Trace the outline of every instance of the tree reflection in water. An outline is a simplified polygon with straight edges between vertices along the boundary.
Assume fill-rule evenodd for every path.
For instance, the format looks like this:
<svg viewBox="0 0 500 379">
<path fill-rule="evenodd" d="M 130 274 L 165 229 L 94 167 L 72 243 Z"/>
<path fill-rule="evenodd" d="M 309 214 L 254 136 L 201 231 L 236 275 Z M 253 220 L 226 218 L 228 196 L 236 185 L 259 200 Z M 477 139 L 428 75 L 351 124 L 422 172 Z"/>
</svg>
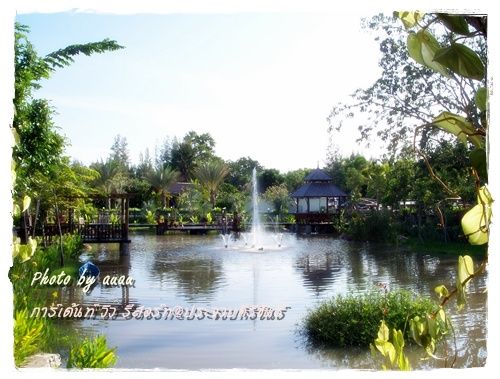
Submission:
<svg viewBox="0 0 500 379">
<path fill-rule="evenodd" d="M 193 258 L 189 259 L 184 259 L 177 261 L 163 261 L 157 258 L 152 267 L 152 271 L 162 284 L 173 281 L 178 289 L 180 294 L 189 302 L 199 301 L 204 302 L 208 301 L 216 291 L 223 278 L 223 272 L 222 265 L 218 262 L 213 260 L 200 258 Z"/>
<path fill-rule="evenodd" d="M 296 268 L 301 271 L 304 283 L 307 287 L 311 288 L 315 291 L 316 295 L 328 288 L 335 279 L 336 276 L 341 270 L 340 258 L 332 253 L 328 252 L 311 254 L 300 257 L 296 262 Z"/>
<path fill-rule="evenodd" d="M 94 258 L 105 273 L 111 270 L 130 273 L 138 282 L 129 291 L 143 306 L 174 305 L 228 306 L 250 304 L 284 304 L 292 307 L 285 320 L 269 322 L 211 322 L 207 320 L 196 322 L 139 322 L 135 324 L 102 320 L 83 323 L 95 332 L 102 331 L 114 345 L 119 346 L 120 367 L 127 368 L 167 367 L 172 369 L 235 368 L 346 368 L 371 369 L 379 367 L 371 358 L 369 350 L 344 349 L 338 350 L 310 346 L 297 340 L 296 330 L 309 310 L 317 304 L 334 296 L 361 293 L 374 289 L 379 282 L 388 283 L 391 288 L 407 289 L 424 295 L 435 296 L 433 289 L 438 284 L 452 285 L 455 279 L 456 257 L 409 252 L 393 246 L 358 243 L 319 236 L 303 238 L 290 235 L 287 245 L 281 249 L 260 253 L 225 249 L 218 236 L 194 236 L 172 235 L 165 236 L 135 235 L 130 246 L 130 263 L 120 259 L 117 249 L 106 246 L 96 247 Z M 464 312 L 457 313 L 453 304 L 449 309 L 455 328 L 459 352 L 456 367 L 484 366 L 486 355 L 486 276 L 471 282 L 469 300 Z M 120 288 L 102 288 L 98 286 L 91 296 L 85 296 L 85 300 L 93 303 L 120 298 Z M 410 353 L 414 368 L 443 367 L 443 362 L 433 360 L 421 361 L 421 349 Z M 439 347 L 442 354 L 451 354 L 450 348 Z M 447 344 L 454 344 L 451 337 Z"/>
</svg>

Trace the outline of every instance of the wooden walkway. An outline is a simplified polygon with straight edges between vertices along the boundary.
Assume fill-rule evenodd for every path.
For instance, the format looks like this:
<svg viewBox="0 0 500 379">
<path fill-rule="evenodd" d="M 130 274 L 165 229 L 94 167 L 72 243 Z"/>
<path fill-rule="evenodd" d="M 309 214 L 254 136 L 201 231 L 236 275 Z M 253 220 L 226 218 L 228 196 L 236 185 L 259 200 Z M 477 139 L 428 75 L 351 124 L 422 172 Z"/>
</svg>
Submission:
<svg viewBox="0 0 500 379">
<path fill-rule="evenodd" d="M 110 207 L 112 201 L 114 204 L 114 209 L 101 209 L 92 222 L 85 222 L 84 217 L 75 217 L 75 208 L 71 206 L 63 210 L 55 209 L 56 213 L 56 217 L 60 222 L 55 221 L 48 222 L 46 215 L 42 217 L 38 212 L 38 204 L 35 216 L 31 215 L 26 210 L 23 214 L 23 220 L 22 225 L 15 230 L 22 241 L 26 241 L 29 236 L 34 236 L 41 237 L 45 245 L 52 243 L 54 239 L 61 235 L 68 234 L 75 234 L 80 235 L 84 243 L 119 243 L 124 246 L 125 244 L 130 242 L 129 235 L 129 210 L 130 194 L 115 194 L 106 197 L 98 196 L 91 198 L 94 204 L 106 204 Z M 67 198 L 71 201 L 75 198 Z"/>
<path fill-rule="evenodd" d="M 45 224 L 42 229 L 37 229 L 36 235 L 42 237 L 46 243 L 50 244 L 54 238 L 61 234 L 76 234 L 80 235 L 84 243 L 129 243 L 130 241 L 128 234 L 128 225 L 120 224 L 65 224 L 61 224 L 61 231 L 58 224 Z"/>
<path fill-rule="evenodd" d="M 226 234 L 233 231 L 232 225 L 210 224 L 211 225 L 201 224 L 168 225 L 164 223 L 156 224 L 139 223 L 126 225 L 122 224 L 99 223 L 83 224 L 71 224 L 63 223 L 60 227 L 56 224 L 46 224 L 41 228 L 36 230 L 36 236 L 42 237 L 45 243 L 49 244 L 61 234 L 76 234 L 80 235 L 84 243 L 129 243 L 129 228 L 154 228 L 157 235 L 163 235 L 167 232 L 186 233 L 195 235 L 206 234 L 209 232 L 216 232 Z M 263 223 L 262 226 L 269 230 L 276 228 L 283 230 L 296 231 L 303 234 L 305 225 L 310 227 L 304 232 L 309 233 L 320 227 L 328 226 L 326 224 L 300 225 L 293 223 Z M 252 225 L 242 225 L 241 230 L 248 231 Z"/>
<path fill-rule="evenodd" d="M 179 232 L 185 232 L 191 234 L 206 234 L 207 232 L 214 231 L 220 232 L 225 234 L 233 231 L 232 223 L 227 225 L 215 224 L 208 225 L 204 224 L 190 224 L 178 225 L 156 224 L 130 224 L 130 227 L 138 226 L 138 225 L 154 227 L 156 228 L 156 235 L 163 235 L 166 231 Z M 262 223 L 261 225 L 266 228 L 285 228 L 289 229 L 294 224 L 286 223 Z M 242 225 L 241 231 L 249 230 L 251 226 L 249 225 Z"/>
<path fill-rule="evenodd" d="M 214 231 L 224 233 L 232 231 L 232 227 L 228 225 L 214 224 L 213 225 L 199 224 L 169 225 L 165 223 L 160 223 L 155 225 L 157 235 L 163 235 L 166 231 L 181 232 L 185 232 L 191 234 L 206 234 L 207 232 Z"/>
</svg>

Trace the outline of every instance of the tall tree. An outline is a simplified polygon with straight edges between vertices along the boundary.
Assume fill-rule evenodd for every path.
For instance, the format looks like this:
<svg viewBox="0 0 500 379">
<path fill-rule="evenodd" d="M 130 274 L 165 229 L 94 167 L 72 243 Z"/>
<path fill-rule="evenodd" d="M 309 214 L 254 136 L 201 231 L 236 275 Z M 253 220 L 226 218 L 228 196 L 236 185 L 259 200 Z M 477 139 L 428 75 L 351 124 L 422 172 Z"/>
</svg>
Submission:
<svg viewBox="0 0 500 379">
<path fill-rule="evenodd" d="M 367 197 L 371 197 L 376 199 L 377 204 L 377 208 L 381 201 L 383 195 L 384 195 L 386 187 L 387 174 L 389 170 L 388 162 L 379 163 L 375 161 L 370 161 L 365 169 L 364 174 L 367 180 Z"/>
<path fill-rule="evenodd" d="M 130 162 L 129 163 L 129 158 L 128 143 L 126 137 L 119 135 L 116 135 L 113 143 L 111 147 L 111 153 L 109 159 L 115 162 L 120 170 L 124 171 L 128 170 Z"/>
<path fill-rule="evenodd" d="M 12 130 L 16 139 L 16 143 L 13 149 L 13 161 L 15 168 L 16 178 L 14 186 L 14 200 L 28 196 L 37 198 L 37 204 L 44 203 L 49 203 L 54 205 L 60 236 L 60 264 L 64 263 L 63 255 L 62 232 L 59 215 L 60 210 L 59 206 L 61 196 L 72 197 L 76 196 L 75 191 L 82 182 L 71 168 L 68 158 L 63 155 L 65 142 L 63 137 L 56 131 L 52 119 L 53 111 L 46 100 L 34 98 L 34 91 L 41 87 L 40 80 L 49 78 L 54 69 L 70 65 L 79 54 L 89 55 L 123 48 L 114 41 L 106 39 L 100 42 L 96 42 L 69 46 L 51 53 L 43 57 L 37 53 L 28 38 L 29 28 L 16 22 L 14 43 L 15 57 L 15 96 L 13 101 L 15 109 Z M 29 223 L 29 210 L 25 209 L 23 218 L 26 231 Z M 37 210 L 34 218 L 36 223 L 38 212 Z"/>
<path fill-rule="evenodd" d="M 215 141 L 211 135 L 207 133 L 199 134 L 193 131 L 189 131 L 183 138 L 181 142 L 174 140 L 170 150 L 171 166 L 178 170 L 186 181 L 191 178 L 196 167 L 200 164 L 215 157 L 214 146 L 215 148 Z"/>
<path fill-rule="evenodd" d="M 199 181 L 200 185 L 208 192 L 210 201 L 212 208 L 215 207 L 219 187 L 223 182 L 225 178 L 229 171 L 227 165 L 223 161 L 214 159 L 200 164 L 195 170 L 194 174 L 195 178 Z"/>
<path fill-rule="evenodd" d="M 90 165 L 90 168 L 94 169 L 99 175 L 94 181 L 94 187 L 106 195 L 110 195 L 115 193 L 112 180 L 119 171 L 119 169 L 116 162 L 108 159 L 106 162 L 102 161 L 95 162 Z"/>
<path fill-rule="evenodd" d="M 52 120 L 53 110 L 46 100 L 34 98 L 34 90 L 41 88 L 41 79 L 48 79 L 55 69 L 67 66 L 73 62 L 75 57 L 81 54 L 89 55 L 123 48 L 114 41 L 108 39 L 98 42 L 83 44 L 72 45 L 41 57 L 36 51 L 28 38 L 29 28 L 16 22 L 15 27 L 15 94 L 14 101 L 15 111 L 13 123 L 13 130 L 17 138 L 17 142 L 13 150 L 13 159 L 16 166 L 16 174 L 15 193 L 19 195 L 28 193 L 32 195 L 46 190 L 60 173 L 64 171 L 60 168 L 68 163 L 63 158 L 65 142 L 63 137 L 58 133 Z"/>
<path fill-rule="evenodd" d="M 399 159 L 390 165 L 390 169 L 386 176 L 386 190 L 382 200 L 383 203 L 390 206 L 394 209 L 398 209 L 400 207 L 400 203 L 412 199 L 411 190 L 412 192 L 412 186 L 415 181 L 416 172 L 416 167 L 414 159 L 411 157 L 403 158 Z"/>
<path fill-rule="evenodd" d="M 263 195 L 264 199 L 273 205 L 273 211 L 277 216 L 281 216 L 287 214 L 290 206 L 292 202 L 292 200 L 285 184 L 278 185 L 274 185 L 267 188 Z"/>
<path fill-rule="evenodd" d="M 289 192 L 292 192 L 297 189 L 303 184 L 305 177 L 309 174 L 310 170 L 308 169 L 299 169 L 291 171 L 290 171 L 285 174 L 284 175 L 284 183 L 286 187 Z"/>
<path fill-rule="evenodd" d="M 171 186 L 177 181 L 179 177 L 179 173 L 170 167 L 166 166 L 168 167 L 162 168 L 158 168 L 150 174 L 149 178 L 148 178 L 151 185 L 156 192 L 161 198 L 163 208 L 165 208 L 167 204 L 167 200 Z"/>
<path fill-rule="evenodd" d="M 166 137 L 162 142 L 161 146 L 155 146 L 155 168 L 161 167 L 163 168 L 169 165 L 172 165 L 172 147 L 174 142 L 178 142 L 174 139 L 173 142 L 170 138 Z"/>
<path fill-rule="evenodd" d="M 219 190 L 217 197 L 216 206 L 220 208 L 226 208 L 226 212 L 227 211 L 231 213 L 235 212 L 240 213 L 245 210 L 245 206 L 248 202 L 248 198 L 247 193 L 240 190 L 231 184 L 226 181 L 220 185 Z"/>
<path fill-rule="evenodd" d="M 357 126 L 359 133 L 359 140 L 369 144 L 371 137 L 376 137 L 386 142 L 390 156 L 398 154 L 404 146 L 412 145 L 416 126 L 426 123 L 433 119 L 438 108 L 452 113 L 467 114 L 472 120 L 480 120 L 476 106 L 471 106 L 477 89 L 485 84 L 484 80 L 474 81 L 452 75 L 440 75 L 428 67 L 413 60 L 406 49 L 408 34 L 397 19 L 380 14 L 363 22 L 363 27 L 371 31 L 375 36 L 375 40 L 380 43 L 380 54 L 379 66 L 382 71 L 380 77 L 370 87 L 357 89 L 352 95 L 351 100 L 334 106 L 328 118 L 331 132 L 342 130 L 350 123 L 351 127 Z M 441 138 L 449 138 L 437 128 L 428 128 L 419 140 L 422 148 L 429 144 L 435 147 Z M 472 31 L 466 43 L 476 48 L 483 60 L 486 56 L 486 43 L 480 33 L 474 35 Z M 427 29 L 431 32 L 435 31 L 436 41 L 433 45 L 449 41 L 449 35 L 443 32 L 438 23 L 431 23 Z M 427 15 L 425 20 L 429 20 L 436 15 Z M 361 113 L 365 114 L 361 117 L 356 117 Z"/>
<path fill-rule="evenodd" d="M 360 197 L 363 191 L 363 197 L 367 189 L 361 187 L 366 186 L 366 178 L 364 173 L 368 165 L 368 162 L 366 158 L 358 154 L 352 154 L 346 158 L 339 155 L 330 155 L 330 160 L 327 165 L 327 170 L 330 174 L 334 183 L 340 188 L 347 192 L 351 192 L 354 191 Z"/>
<path fill-rule="evenodd" d="M 233 162 L 228 162 L 229 169 L 229 173 L 227 181 L 234 186 L 241 190 L 245 189 L 247 187 L 249 188 L 252 176 L 252 172 L 254 168 L 259 172 L 262 171 L 263 168 L 258 161 L 254 160 L 249 157 L 242 157 Z"/>
<path fill-rule="evenodd" d="M 199 134 L 194 131 L 189 131 L 183 139 L 183 142 L 187 143 L 191 145 L 194 151 L 194 158 L 196 163 L 205 161 L 210 159 L 214 157 L 215 153 L 215 141 L 209 133 L 205 133 Z"/>
<path fill-rule="evenodd" d="M 191 178 L 193 171 L 195 167 L 195 152 L 192 145 L 187 142 L 183 141 L 183 142 L 174 141 L 172 145 L 171 156 L 171 166 L 175 169 L 179 171 L 183 180 L 188 180 Z"/>
<path fill-rule="evenodd" d="M 262 169 L 258 174 L 259 193 L 264 193 L 269 187 L 281 185 L 284 181 L 284 178 L 280 171 L 276 169 Z"/>
<path fill-rule="evenodd" d="M 146 148 L 143 154 L 142 151 L 139 156 L 139 162 L 138 164 L 135 168 L 135 177 L 141 179 L 146 178 L 151 174 L 154 169 L 153 163 L 148 148 Z"/>
</svg>

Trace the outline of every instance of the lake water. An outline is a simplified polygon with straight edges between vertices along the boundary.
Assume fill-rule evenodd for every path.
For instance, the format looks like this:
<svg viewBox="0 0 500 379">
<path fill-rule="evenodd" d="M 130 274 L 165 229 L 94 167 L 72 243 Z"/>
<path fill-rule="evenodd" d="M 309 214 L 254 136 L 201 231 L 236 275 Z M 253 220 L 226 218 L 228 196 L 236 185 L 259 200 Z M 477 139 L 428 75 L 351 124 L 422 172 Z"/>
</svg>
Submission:
<svg viewBox="0 0 500 379">
<path fill-rule="evenodd" d="M 376 288 L 378 283 L 385 283 L 392 289 L 401 288 L 432 296 L 435 285 L 444 284 L 451 288 L 454 281 L 457 258 L 452 256 L 433 256 L 428 254 L 402 252 L 395 249 L 316 236 L 305 238 L 285 234 L 281 247 L 270 241 L 263 251 L 244 248 L 242 241 L 231 242 L 227 250 L 218 236 L 203 236 L 134 234 L 129 248 L 130 256 L 120 257 L 118 245 L 93 245 L 92 260 L 101 268 L 101 275 L 126 275 L 135 278 L 135 286 L 125 290 L 97 285 L 89 295 L 78 295 L 78 301 L 88 304 L 135 304 L 150 308 L 159 306 L 238 309 L 246 305 L 263 305 L 275 308 L 290 307 L 282 320 L 141 320 L 90 320 L 77 322 L 79 328 L 89 333 L 106 335 L 109 346 L 117 346 L 118 368 L 211 369 L 245 368 L 278 369 L 350 368 L 378 368 L 368 351 L 352 349 L 316 349 L 308 346 L 301 333 L 301 323 L 308 311 L 324 300 L 339 294 L 357 293 Z M 462 313 L 456 314 L 454 304 L 449 307 L 454 322 L 458 355 L 455 367 L 483 366 L 486 361 L 486 280 L 483 276 L 471 284 L 468 304 Z M 443 367 L 443 361 L 425 360 L 420 350 L 410 349 L 411 365 L 416 368 Z M 438 350 L 452 355 L 453 338 Z"/>
</svg>

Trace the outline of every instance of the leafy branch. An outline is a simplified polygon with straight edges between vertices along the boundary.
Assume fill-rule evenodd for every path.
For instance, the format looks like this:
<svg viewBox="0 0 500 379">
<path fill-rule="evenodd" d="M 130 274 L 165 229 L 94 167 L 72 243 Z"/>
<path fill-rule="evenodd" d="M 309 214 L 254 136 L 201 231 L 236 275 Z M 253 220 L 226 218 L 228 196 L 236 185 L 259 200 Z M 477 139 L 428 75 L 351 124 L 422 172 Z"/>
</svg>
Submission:
<svg viewBox="0 0 500 379">
<path fill-rule="evenodd" d="M 462 229 L 470 244 L 475 245 L 487 244 L 489 237 L 489 224 L 492 216 L 491 205 L 493 200 L 488 188 L 480 183 L 487 180 L 487 159 L 485 151 L 487 131 L 487 92 L 485 87 L 478 87 L 471 97 L 464 86 L 474 86 L 473 80 L 485 83 L 486 69 L 479 55 L 469 47 L 452 38 L 454 33 L 464 36 L 463 40 L 480 36 L 486 37 L 486 18 L 468 17 L 457 15 L 438 14 L 424 25 L 420 23 L 424 15 L 418 12 L 395 12 L 395 16 L 400 19 L 407 30 L 417 27 L 418 31 L 410 31 L 407 40 L 407 50 L 410 57 L 419 64 L 454 82 L 459 90 L 459 94 L 454 92 L 454 86 L 450 87 L 455 97 L 459 96 L 466 105 L 464 109 L 466 117 L 450 112 L 450 108 L 444 106 L 441 98 L 435 100 L 446 110 L 433 119 L 415 128 L 413 143 L 414 151 L 423 159 L 431 177 L 437 183 L 450 195 L 457 199 L 461 198 L 436 173 L 425 153 L 417 145 L 417 137 L 421 131 L 430 128 L 436 128 L 454 136 L 462 143 L 473 148 L 469 157 L 476 184 L 477 202 L 463 217 L 461 221 Z M 466 288 L 470 281 L 485 272 L 487 261 L 487 255 L 476 270 L 472 259 L 469 255 L 459 256 L 457 270 L 456 287 L 450 291 L 443 285 L 436 286 L 435 291 L 441 300 L 438 309 L 424 318 L 417 316 L 410 320 L 410 329 L 413 340 L 426 349 L 427 355 L 440 359 L 435 354 L 436 340 L 452 330 L 455 343 L 455 354 L 451 366 L 455 363 L 457 355 L 455 332 L 444 310 L 451 299 L 456 297 L 458 310 L 462 310 L 466 302 Z M 391 364 L 390 368 L 407 369 L 405 358 L 396 359 L 396 346 L 400 348 L 398 356 L 404 357 L 404 344 L 397 340 L 398 331 L 394 331 L 392 344 L 388 340 L 389 334 L 382 322 L 375 344 L 384 358 Z M 431 33 L 429 25 L 440 22 L 450 33 L 447 37 L 448 45 L 443 46 Z M 438 203 L 438 210 L 443 227 L 444 218 Z M 477 32 L 471 32 L 469 26 L 475 27 Z"/>
<path fill-rule="evenodd" d="M 486 257 L 481 263 L 477 269 L 471 273 L 462 281 L 460 281 L 454 289 L 449 292 L 443 284 L 435 288 L 435 292 L 440 296 L 441 300 L 439 307 L 444 308 L 447 304 L 453 297 L 458 295 L 466 286 L 471 280 L 484 273 L 488 261 Z M 460 257 L 463 262 L 467 260 L 465 257 Z M 432 315 L 435 317 L 439 311 L 439 309 Z M 459 263 L 459 265 L 466 265 L 463 263 Z"/>
<path fill-rule="evenodd" d="M 50 70 L 54 70 L 57 68 L 61 68 L 68 66 L 74 62 L 74 57 L 75 57 L 81 54 L 88 56 L 97 53 L 101 53 L 123 49 L 124 47 L 120 45 L 114 40 L 113 41 L 107 38 L 99 42 L 94 42 L 83 44 L 77 44 L 71 45 L 53 52 L 44 57 L 44 61 L 50 66 Z"/>
</svg>

